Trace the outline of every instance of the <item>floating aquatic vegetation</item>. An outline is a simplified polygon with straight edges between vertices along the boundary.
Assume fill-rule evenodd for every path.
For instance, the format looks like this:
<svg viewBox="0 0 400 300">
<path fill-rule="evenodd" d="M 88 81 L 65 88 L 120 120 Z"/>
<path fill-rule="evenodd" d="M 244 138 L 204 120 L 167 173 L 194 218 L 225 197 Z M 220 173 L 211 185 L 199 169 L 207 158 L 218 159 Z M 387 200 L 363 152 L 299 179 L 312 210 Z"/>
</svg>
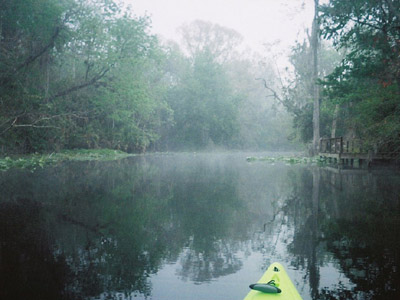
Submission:
<svg viewBox="0 0 400 300">
<path fill-rule="evenodd" d="M 56 153 L 55 152 L 48 154 L 39 154 L 37 153 L 29 155 L 19 156 L 0 158 L 0 171 L 5 171 L 11 168 L 18 168 L 35 170 L 37 168 L 42 168 L 47 165 L 58 163 L 64 161 L 82 161 L 97 160 L 102 161 L 119 159 L 130 156 L 132 156 L 135 154 L 129 154 L 118 150 L 102 149 L 91 150 L 83 149 L 79 149 L 75 150 L 66 150 Z"/>
<path fill-rule="evenodd" d="M 255 157 L 251 156 L 253 157 L 248 157 L 247 156 L 246 161 L 251 162 L 259 161 L 271 163 L 279 162 L 283 162 L 287 164 L 293 165 L 294 164 L 318 164 L 322 162 L 322 160 L 318 157 L 306 157 L 288 156 L 268 157 L 269 156 L 261 157 Z"/>
</svg>

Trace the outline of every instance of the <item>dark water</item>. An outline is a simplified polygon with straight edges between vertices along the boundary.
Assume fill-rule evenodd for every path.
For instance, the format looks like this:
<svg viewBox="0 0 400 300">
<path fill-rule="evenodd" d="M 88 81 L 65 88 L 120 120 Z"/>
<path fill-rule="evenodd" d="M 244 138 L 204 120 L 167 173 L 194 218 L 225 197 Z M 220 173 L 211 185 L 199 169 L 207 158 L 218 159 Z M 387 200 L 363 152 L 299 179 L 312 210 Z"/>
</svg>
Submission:
<svg viewBox="0 0 400 300">
<path fill-rule="evenodd" d="M 0 173 L 0 299 L 243 299 L 248 291 L 248 285 L 258 280 L 271 262 L 278 261 L 284 265 L 304 299 L 400 299 L 399 257 L 400 253 L 400 175 L 394 172 L 374 171 L 337 171 L 310 166 L 245 162 L 245 154 L 216 155 L 183 154 L 137 157 L 114 162 L 73 162 L 32 172 L 17 170 Z"/>
</svg>

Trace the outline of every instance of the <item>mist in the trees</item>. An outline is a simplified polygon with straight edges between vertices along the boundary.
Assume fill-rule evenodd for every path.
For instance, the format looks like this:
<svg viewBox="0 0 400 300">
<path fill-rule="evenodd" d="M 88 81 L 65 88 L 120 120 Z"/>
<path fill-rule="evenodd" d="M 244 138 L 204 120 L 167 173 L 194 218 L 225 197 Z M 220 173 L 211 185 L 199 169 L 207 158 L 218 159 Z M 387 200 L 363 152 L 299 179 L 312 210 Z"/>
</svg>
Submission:
<svg viewBox="0 0 400 300">
<path fill-rule="evenodd" d="M 64 299 L 68 300 L 129 299 L 247 299 L 248 286 L 258 280 L 273 261 L 281 262 L 304 300 L 337 299 L 399 299 L 399 244 L 400 189 L 400 0 L 0 0 L 0 299 Z M 375 168 L 379 162 L 388 168 Z"/>
<path fill-rule="evenodd" d="M 299 147 L 286 139 L 291 133 L 290 116 L 270 98 L 266 97 L 262 86 L 255 78 L 262 77 L 274 85 L 277 80 L 276 72 L 269 58 L 242 49 L 242 36 L 234 30 L 214 23 L 199 20 L 184 24 L 179 29 L 181 42 L 162 41 L 150 32 L 152 19 L 138 16 L 112 1 L 59 1 L 47 0 L 39 3 L 35 1 L 4 1 L 1 10 L 1 47 L 0 62 L 2 67 L 0 87 L 1 91 L 0 136 L 3 153 L 29 153 L 39 151 L 56 151 L 73 148 L 109 148 L 132 152 L 183 150 L 246 149 L 263 150 L 285 150 Z"/>
</svg>

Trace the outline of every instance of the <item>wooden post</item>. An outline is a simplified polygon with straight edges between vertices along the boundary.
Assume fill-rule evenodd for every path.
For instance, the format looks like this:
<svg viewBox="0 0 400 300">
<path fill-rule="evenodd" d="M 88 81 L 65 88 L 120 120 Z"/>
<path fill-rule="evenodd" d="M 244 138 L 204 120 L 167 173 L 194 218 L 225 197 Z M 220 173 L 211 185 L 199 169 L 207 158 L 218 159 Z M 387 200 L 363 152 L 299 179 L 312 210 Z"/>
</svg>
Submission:
<svg viewBox="0 0 400 300">
<path fill-rule="evenodd" d="M 340 140 L 337 138 L 335 138 L 335 153 L 340 153 Z"/>
<path fill-rule="evenodd" d="M 340 153 L 340 140 L 337 138 L 336 137 L 334 141 L 335 143 L 335 153 Z"/>
<path fill-rule="evenodd" d="M 343 153 L 343 137 L 340 137 L 340 153 Z"/>
</svg>

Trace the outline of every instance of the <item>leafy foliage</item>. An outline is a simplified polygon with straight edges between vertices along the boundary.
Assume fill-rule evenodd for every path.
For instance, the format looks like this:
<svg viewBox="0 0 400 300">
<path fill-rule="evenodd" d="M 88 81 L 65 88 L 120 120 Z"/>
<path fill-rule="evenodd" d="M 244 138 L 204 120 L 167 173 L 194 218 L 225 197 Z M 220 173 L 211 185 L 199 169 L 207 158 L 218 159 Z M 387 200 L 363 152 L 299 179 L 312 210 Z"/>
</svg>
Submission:
<svg viewBox="0 0 400 300">
<path fill-rule="evenodd" d="M 293 125 L 295 131 L 292 137 L 297 139 L 304 143 L 310 142 L 313 138 L 313 102 L 314 82 L 312 74 L 312 50 L 309 41 L 305 40 L 302 42 L 297 42 L 293 48 L 289 59 L 294 69 L 293 77 L 283 89 L 283 96 L 281 101 L 288 111 L 294 116 L 293 121 Z M 318 73 L 320 77 L 326 76 L 332 72 L 340 60 L 340 54 L 327 43 L 321 43 L 321 47 L 319 50 L 318 69 Z M 322 100 L 320 115 L 320 136 L 330 136 L 330 129 L 334 107 L 327 105 Z"/>
<path fill-rule="evenodd" d="M 163 124 L 157 119 L 157 112 L 166 109 L 158 93 L 161 85 L 159 67 L 162 54 L 156 39 L 148 33 L 149 19 L 133 17 L 128 11 L 123 11 L 112 1 L 56 1 L 52 0 L 34 1 L 12 1 L 4 0 L 2 7 L 2 37 L 0 62 L 2 69 L 0 85 L 1 93 L 1 137 L 4 151 L 16 151 L 26 152 L 61 149 L 67 147 L 93 148 L 106 147 L 131 151 L 143 151 L 157 138 L 156 129 Z"/>
<path fill-rule="evenodd" d="M 233 140 L 238 131 L 237 116 L 237 106 L 234 101 L 235 95 L 232 94 L 227 75 L 219 64 L 214 62 L 210 53 L 205 52 L 195 58 L 193 65 L 189 65 L 189 72 L 181 80 L 181 84 L 172 89 L 167 100 L 175 114 L 175 119 L 176 125 L 171 135 L 172 139 L 171 142 L 180 147 L 184 146 L 195 148 L 202 148 L 207 147 L 210 143 L 216 145 L 229 145 Z"/>
<path fill-rule="evenodd" d="M 260 142 L 251 141 L 248 134 L 254 126 L 241 123 L 244 119 L 241 110 L 253 113 L 249 118 L 261 112 L 247 109 L 252 101 L 251 96 L 243 91 L 254 87 L 254 72 L 245 71 L 246 80 L 239 81 L 234 71 L 245 59 L 239 60 L 237 47 L 241 41 L 241 36 L 233 30 L 215 24 L 199 21 L 181 29 L 185 47 L 181 49 L 176 45 L 163 45 L 149 31 L 151 23 L 149 17 L 137 17 L 129 10 L 124 10 L 112 0 L 40 0 L 0 0 L 0 140 L 2 153 L 17 153 L 48 152 L 78 148 L 107 148 L 133 152 L 143 152 L 147 150 L 192 149 L 211 147 L 269 147 L 288 144 L 278 124 L 267 123 L 262 137 L 258 134 L 254 134 Z M 264 110 L 268 116 L 270 110 Z"/>
<path fill-rule="evenodd" d="M 347 50 L 347 55 L 333 73 L 328 76 L 326 82 L 326 93 L 330 101 L 340 104 L 347 116 L 341 123 L 343 133 L 355 131 L 354 135 L 368 140 L 370 146 L 379 151 L 398 151 L 400 147 L 399 129 L 400 125 L 399 105 L 400 101 L 400 13 L 400 5 L 398 1 L 387 0 L 361 1 L 341 1 L 333 0 L 322 7 L 322 13 L 321 18 L 323 26 L 322 32 L 324 36 L 333 40 L 336 46 Z"/>
</svg>

